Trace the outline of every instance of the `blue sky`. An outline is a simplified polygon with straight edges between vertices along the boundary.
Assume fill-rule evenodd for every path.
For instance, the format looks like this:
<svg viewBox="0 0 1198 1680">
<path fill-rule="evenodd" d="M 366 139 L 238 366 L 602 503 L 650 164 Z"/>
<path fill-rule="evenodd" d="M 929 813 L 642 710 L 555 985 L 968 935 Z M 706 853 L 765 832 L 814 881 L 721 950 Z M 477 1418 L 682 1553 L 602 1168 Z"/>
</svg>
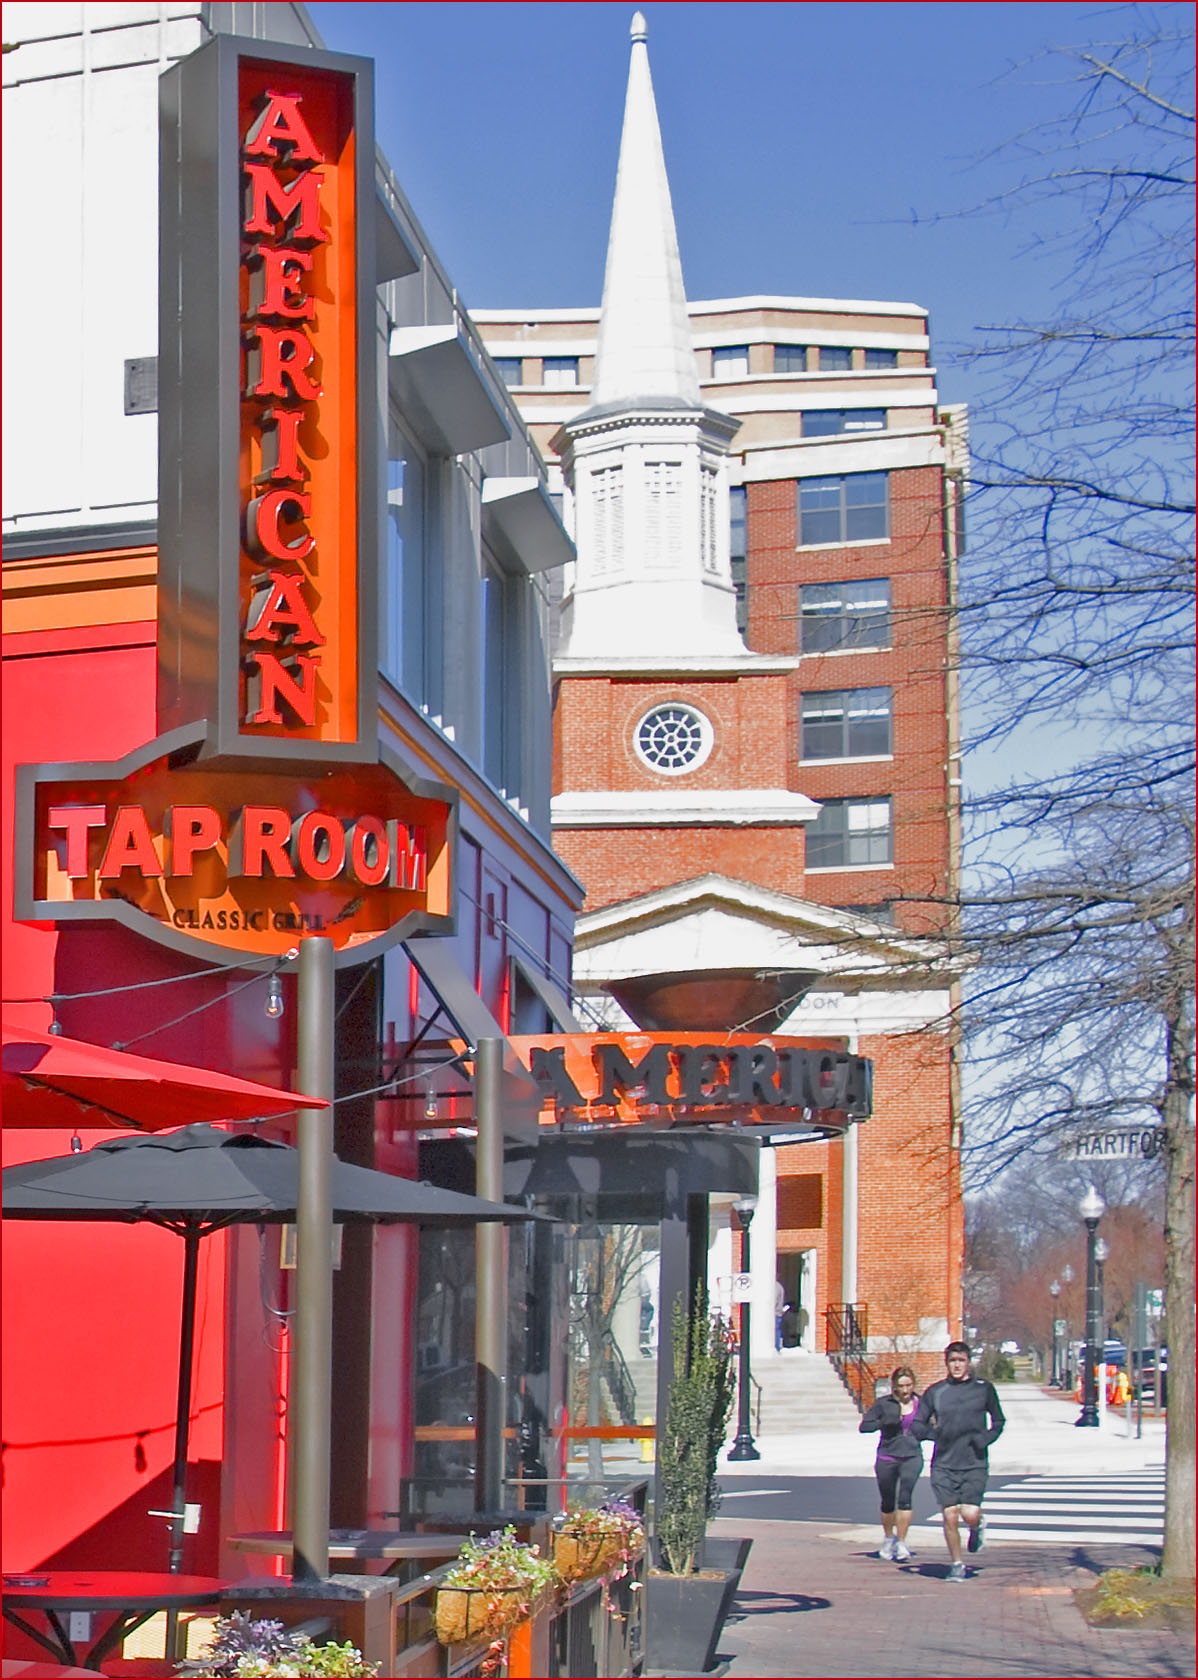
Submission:
<svg viewBox="0 0 1198 1680">
<path fill-rule="evenodd" d="M 1012 160 L 986 154 L 1060 106 L 1062 66 L 1035 61 L 1046 49 L 1102 38 L 1114 9 L 1081 4 L 709 3 L 652 0 L 643 6 L 688 294 L 694 299 L 761 293 L 915 301 L 930 308 L 946 400 L 969 398 L 965 370 L 953 371 L 946 352 L 978 325 L 1036 311 L 1050 277 L 1041 264 L 1014 261 L 1017 239 L 1003 214 L 935 220 L 970 207 L 1012 179 Z M 330 47 L 376 59 L 378 138 L 467 306 L 572 306 L 599 301 L 628 59 L 630 0 L 591 4 L 312 4 L 308 8 Z M 1179 21 L 1192 15 L 1188 5 L 1156 8 Z"/>
<path fill-rule="evenodd" d="M 986 435 L 977 374 L 959 355 L 983 326 L 1052 316 L 1063 253 L 1025 251 L 1038 214 L 993 203 L 1031 163 L 1020 137 L 1073 105 L 1075 69 L 1052 50 L 1120 39 L 1131 15 L 1181 33 L 1192 31 L 1192 6 L 1000 3 L 706 3 L 646 0 L 650 56 L 688 295 L 692 300 L 765 293 L 915 302 L 929 308 L 941 399 L 970 402 L 975 442 Z M 378 136 L 415 211 L 467 307 L 573 307 L 599 303 L 629 55 L 630 0 L 603 3 L 357 4 L 341 1 L 307 6 L 328 47 L 374 58 Z M 1028 740 L 1014 753 L 1002 746 L 970 757 L 970 781 L 977 788 L 1021 768 Z M 1077 747 L 1040 728 L 1035 750 L 1047 759 Z"/>
</svg>

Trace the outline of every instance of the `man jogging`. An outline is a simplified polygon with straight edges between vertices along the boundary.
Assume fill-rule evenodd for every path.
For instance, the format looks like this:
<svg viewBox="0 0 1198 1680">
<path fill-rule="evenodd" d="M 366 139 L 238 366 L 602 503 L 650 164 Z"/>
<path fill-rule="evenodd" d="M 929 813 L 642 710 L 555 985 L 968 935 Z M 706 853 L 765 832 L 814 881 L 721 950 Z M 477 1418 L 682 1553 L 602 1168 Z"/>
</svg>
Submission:
<svg viewBox="0 0 1198 1680">
<path fill-rule="evenodd" d="M 913 1434 L 935 1442 L 930 1474 L 931 1487 L 942 1512 L 945 1538 L 951 1561 L 948 1579 L 955 1582 L 966 1580 L 966 1569 L 961 1552 L 960 1521 L 969 1529 L 968 1549 L 971 1554 L 982 1550 L 984 1525 L 981 1507 L 988 1474 L 988 1449 L 1004 1430 L 1005 1418 L 992 1383 L 972 1375 L 970 1350 L 966 1342 L 954 1341 L 945 1350 L 947 1377 L 928 1388 L 921 1399 Z"/>
</svg>

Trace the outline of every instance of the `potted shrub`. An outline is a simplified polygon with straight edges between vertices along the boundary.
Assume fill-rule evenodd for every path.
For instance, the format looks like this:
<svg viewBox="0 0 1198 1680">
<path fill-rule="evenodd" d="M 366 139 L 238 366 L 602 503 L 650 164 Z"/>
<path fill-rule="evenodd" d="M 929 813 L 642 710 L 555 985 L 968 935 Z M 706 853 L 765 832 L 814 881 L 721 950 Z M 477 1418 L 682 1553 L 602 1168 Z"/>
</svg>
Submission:
<svg viewBox="0 0 1198 1680">
<path fill-rule="evenodd" d="M 512 1526 L 477 1540 L 473 1537 L 460 1549 L 459 1557 L 438 1588 L 435 1604 L 435 1627 L 438 1640 L 446 1646 L 467 1640 L 502 1639 L 512 1628 L 532 1617 L 562 1586 L 562 1579 L 552 1559 L 541 1556 L 539 1547 L 520 1543 Z"/>
<path fill-rule="evenodd" d="M 613 1573 L 623 1575 L 645 1550 L 645 1531 L 642 1516 L 624 1500 L 611 1499 L 594 1508 L 569 1510 L 557 1522 L 553 1533 L 554 1562 L 566 1583 L 578 1582 Z"/>
<path fill-rule="evenodd" d="M 236 1612 L 216 1622 L 212 1638 L 197 1659 L 178 1664 L 177 1673 L 190 1677 L 241 1677 L 324 1676 L 371 1677 L 378 1675 L 378 1666 L 364 1663 L 360 1651 L 348 1643 L 326 1642 L 318 1645 L 305 1635 L 288 1631 L 279 1620 L 253 1618 L 247 1613 Z"/>
<path fill-rule="evenodd" d="M 702 1566 L 707 1521 L 719 1506 L 717 1463 L 729 1426 L 734 1393 L 733 1352 L 729 1327 L 723 1320 L 708 1315 L 705 1298 L 699 1297 L 689 1320 L 680 1301 L 673 1308 L 674 1369 L 665 1419 L 658 1436 L 660 1507 L 656 1520 L 658 1566 L 647 1574 L 646 1641 L 649 1667 L 697 1674 L 712 1666 L 718 1640 L 740 1577 L 740 1570 Z"/>
</svg>

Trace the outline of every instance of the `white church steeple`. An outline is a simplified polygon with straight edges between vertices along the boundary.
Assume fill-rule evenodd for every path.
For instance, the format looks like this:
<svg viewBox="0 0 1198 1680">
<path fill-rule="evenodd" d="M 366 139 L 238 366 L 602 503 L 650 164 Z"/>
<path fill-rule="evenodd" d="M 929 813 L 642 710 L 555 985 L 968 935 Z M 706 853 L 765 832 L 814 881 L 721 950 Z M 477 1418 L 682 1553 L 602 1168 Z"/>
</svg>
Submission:
<svg viewBox="0 0 1198 1680">
<path fill-rule="evenodd" d="M 698 407 L 700 394 L 669 187 L 648 60 L 647 27 L 640 11 L 633 17 L 631 59 L 607 257 L 592 406 L 670 397 Z"/>
<path fill-rule="evenodd" d="M 746 650 L 738 631 L 729 556 L 727 455 L 738 421 L 703 407 L 649 65 L 645 19 L 639 11 L 633 18 L 631 60 L 610 233 L 591 403 L 554 440 L 573 499 L 577 561 L 572 589 L 563 603 L 558 661 L 745 659 Z"/>
</svg>

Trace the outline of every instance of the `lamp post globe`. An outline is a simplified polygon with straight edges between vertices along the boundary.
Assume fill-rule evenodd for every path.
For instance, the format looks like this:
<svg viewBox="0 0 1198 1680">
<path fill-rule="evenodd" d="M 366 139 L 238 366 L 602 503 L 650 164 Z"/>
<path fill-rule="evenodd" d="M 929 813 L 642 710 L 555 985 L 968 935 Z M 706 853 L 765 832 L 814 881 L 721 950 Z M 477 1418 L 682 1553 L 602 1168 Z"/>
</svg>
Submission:
<svg viewBox="0 0 1198 1680">
<path fill-rule="evenodd" d="M 1076 1421 L 1078 1427 L 1099 1427 L 1099 1416 L 1097 1385 L 1101 1308 L 1097 1247 L 1097 1227 L 1107 1205 L 1094 1186 L 1090 1185 L 1079 1206 L 1079 1212 L 1086 1229 L 1086 1330 L 1081 1413 Z"/>
<path fill-rule="evenodd" d="M 739 1302 L 738 1397 L 738 1422 L 736 1438 L 727 1456 L 730 1462 L 758 1460 L 761 1456 L 753 1441 L 750 1411 L 750 1344 L 751 1308 L 749 1299 L 745 1298 Z M 750 1227 L 757 1204 L 757 1197 L 743 1196 L 733 1203 L 742 1235 L 741 1258 L 741 1272 L 747 1274 L 751 1271 Z"/>
</svg>

